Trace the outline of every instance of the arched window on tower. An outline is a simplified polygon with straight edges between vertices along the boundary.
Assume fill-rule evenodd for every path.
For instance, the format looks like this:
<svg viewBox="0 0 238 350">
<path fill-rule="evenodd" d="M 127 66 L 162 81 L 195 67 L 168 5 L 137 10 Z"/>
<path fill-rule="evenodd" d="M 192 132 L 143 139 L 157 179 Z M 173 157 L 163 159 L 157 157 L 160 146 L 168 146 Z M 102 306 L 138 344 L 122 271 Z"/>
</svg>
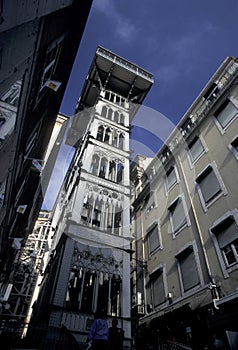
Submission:
<svg viewBox="0 0 238 350">
<path fill-rule="evenodd" d="M 119 117 L 119 121 L 118 122 L 119 124 L 124 125 L 125 123 L 125 117 L 123 113 L 121 113 Z"/>
<path fill-rule="evenodd" d="M 121 235 L 122 223 L 122 212 L 121 208 L 117 207 L 115 213 L 114 230 L 114 234 L 119 235 Z"/>
<path fill-rule="evenodd" d="M 118 148 L 123 149 L 124 149 L 124 142 L 125 138 L 123 133 L 120 133 L 119 137 L 119 141 Z"/>
<path fill-rule="evenodd" d="M 116 111 L 114 113 L 114 120 L 117 124 L 119 121 L 119 113 L 120 112 Z"/>
<path fill-rule="evenodd" d="M 99 227 L 101 226 L 102 214 L 102 207 L 103 205 L 102 200 L 101 200 L 97 198 L 95 201 L 92 215 L 90 224 L 91 224 L 92 227 Z"/>
<path fill-rule="evenodd" d="M 113 115 L 113 111 L 110 107 L 108 111 L 107 118 L 110 120 L 112 120 Z"/>
<path fill-rule="evenodd" d="M 86 267 L 80 266 L 75 266 L 71 268 L 66 296 L 66 309 L 77 313 L 78 311 L 86 313 L 105 311 L 106 310 L 111 316 L 120 317 L 121 307 L 120 308 L 121 299 L 121 286 L 122 280 L 117 270 L 119 265 L 115 265 L 115 272 L 110 276 L 106 265 L 103 264 L 98 272 L 95 264 L 91 264 Z"/>
<path fill-rule="evenodd" d="M 83 271 L 81 267 L 79 268 L 73 268 L 70 273 L 70 275 L 67 292 L 66 297 L 66 308 L 69 310 L 74 311 L 78 311 L 80 302 L 81 294 L 81 290 L 83 278 Z"/>
<path fill-rule="evenodd" d="M 112 181 L 114 181 L 115 177 L 116 169 L 116 165 L 115 161 L 110 161 L 109 166 L 109 170 L 108 179 Z"/>
<path fill-rule="evenodd" d="M 92 162 L 90 168 L 90 173 L 92 173 L 94 175 L 98 175 L 99 166 L 100 160 L 100 158 L 98 154 L 94 154 L 92 158 Z"/>
<path fill-rule="evenodd" d="M 108 127 L 105 132 L 104 142 L 107 143 L 111 142 L 110 141 L 111 131 L 112 130 Z"/>
<path fill-rule="evenodd" d="M 107 107 L 104 105 L 102 108 L 101 116 L 105 118 L 107 117 Z"/>
<path fill-rule="evenodd" d="M 111 233 L 112 233 L 113 226 L 114 222 L 114 214 L 112 202 L 109 200 L 107 200 L 105 204 L 105 209 L 104 218 L 105 216 L 104 226 L 105 230 L 106 230 Z"/>
<path fill-rule="evenodd" d="M 96 278 L 96 271 L 94 270 L 88 270 L 90 271 L 86 271 L 85 274 L 84 286 L 82 295 L 81 312 L 89 313 L 93 311 L 93 306 L 94 294 Z"/>
<path fill-rule="evenodd" d="M 114 130 L 112 133 L 112 146 L 117 147 L 118 147 L 118 134 L 117 130 Z"/>
<path fill-rule="evenodd" d="M 124 170 L 124 165 L 123 167 L 122 163 L 118 163 L 117 166 L 117 175 L 116 182 L 120 184 L 122 184 L 123 180 Z"/>
<path fill-rule="evenodd" d="M 99 175 L 99 177 L 104 178 L 105 178 L 108 164 L 108 162 L 107 158 L 103 157 L 101 160 Z"/>
<path fill-rule="evenodd" d="M 93 206 L 93 202 L 92 198 L 88 198 L 88 194 L 86 194 L 84 198 L 83 206 L 81 214 L 81 223 L 87 225 L 91 224 L 90 223 L 90 219 L 92 214 Z"/>
<path fill-rule="evenodd" d="M 98 277 L 98 289 L 97 308 L 97 312 L 107 311 L 108 309 L 109 288 L 109 276 L 107 272 L 101 271 L 100 270 Z"/>
<path fill-rule="evenodd" d="M 113 275 L 111 281 L 111 290 L 110 297 L 111 303 L 109 312 L 111 316 L 119 317 L 120 315 L 120 304 L 121 280 L 120 276 L 116 275 Z"/>
<path fill-rule="evenodd" d="M 103 125 L 100 125 L 98 128 L 97 136 L 96 139 L 100 141 L 103 141 L 104 133 L 104 129 Z"/>
</svg>

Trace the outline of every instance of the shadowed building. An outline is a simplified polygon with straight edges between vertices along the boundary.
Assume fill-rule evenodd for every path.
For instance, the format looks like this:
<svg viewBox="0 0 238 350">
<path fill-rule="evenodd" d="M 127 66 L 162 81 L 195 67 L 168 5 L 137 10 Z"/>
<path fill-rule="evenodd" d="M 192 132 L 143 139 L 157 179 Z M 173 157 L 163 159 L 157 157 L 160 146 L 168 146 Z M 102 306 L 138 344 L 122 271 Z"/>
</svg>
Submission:
<svg viewBox="0 0 238 350">
<path fill-rule="evenodd" d="M 18 260 L 20 247 L 24 246 L 27 236 L 32 230 L 40 208 L 44 190 L 41 186 L 42 180 L 41 169 L 47 146 L 53 129 L 64 93 L 84 29 L 91 5 L 91 1 L 32 1 L 6 1 L 2 0 L 0 8 L 1 31 L 0 35 L 1 59 L 0 82 L 0 160 L 1 164 L 0 175 L 0 292 L 2 313 L 0 317 L 0 324 L 3 329 L 8 321 L 17 320 L 17 325 L 21 328 L 21 317 L 27 305 L 9 310 L 8 298 L 14 284 L 14 270 Z M 53 156 L 44 175 L 44 182 L 46 186 L 55 161 Z"/>
</svg>

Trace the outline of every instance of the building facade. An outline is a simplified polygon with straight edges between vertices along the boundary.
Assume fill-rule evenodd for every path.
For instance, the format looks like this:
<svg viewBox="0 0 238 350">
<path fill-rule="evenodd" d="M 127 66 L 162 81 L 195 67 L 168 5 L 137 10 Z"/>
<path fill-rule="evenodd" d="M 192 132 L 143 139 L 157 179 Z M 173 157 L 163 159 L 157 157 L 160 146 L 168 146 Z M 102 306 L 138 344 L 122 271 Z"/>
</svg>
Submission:
<svg viewBox="0 0 238 350">
<path fill-rule="evenodd" d="M 17 238 L 23 245 L 29 233 L 31 233 L 36 219 L 41 206 L 43 194 L 41 172 L 36 170 L 35 163 L 40 169 L 57 116 L 63 96 L 91 6 L 91 1 L 59 1 L 52 0 L 45 2 L 29 2 L 1 1 L 1 31 L 0 35 L 1 57 L 0 88 L 0 160 L 1 164 L 0 175 L 0 292 L 2 309 L 5 314 L 6 299 L 12 283 L 14 264 L 17 252 L 13 247 Z M 55 159 L 52 158 L 48 176 L 45 171 L 44 183 L 46 187 Z M 13 313 L 11 318 L 18 319 L 18 314 Z M 4 316 L 0 316 L 1 320 L 5 322 Z"/>
<path fill-rule="evenodd" d="M 140 303 L 137 302 L 137 315 L 140 325 L 137 337 L 138 349 L 143 348 L 142 333 L 149 330 L 151 335 L 155 335 L 153 342 L 176 341 L 196 349 L 203 349 L 213 344 L 215 335 L 219 335 L 226 349 L 237 349 L 238 294 L 237 290 L 238 268 L 237 242 L 238 234 L 237 170 L 238 82 L 238 61 L 233 58 L 227 58 L 219 68 L 181 120 L 176 128 L 140 177 L 141 189 L 132 202 L 132 229 L 136 238 L 133 244 L 147 263 L 141 274 L 137 267 L 137 280 L 134 279 L 134 293 L 139 292 Z"/>
<path fill-rule="evenodd" d="M 23 238 L 18 237 L 13 240 L 11 248 L 15 252 L 14 256 L 14 260 L 8 285 L 3 296 L 1 307 L 1 332 L 8 328 L 8 324 L 15 321 L 18 328 L 14 331 L 20 334 L 25 334 L 30 318 L 31 312 L 31 308 L 36 298 L 39 289 L 38 285 L 41 281 L 41 274 L 45 265 L 47 262 L 49 253 L 52 243 L 53 230 L 50 219 L 50 212 L 46 210 L 42 210 L 39 215 L 32 232 L 28 236 L 25 243 L 23 245 Z M 47 187 L 48 179 L 52 172 L 52 166 L 57 155 L 59 146 L 62 142 L 62 138 L 65 133 L 67 124 L 69 119 L 62 114 L 58 114 L 57 118 L 43 163 L 35 159 L 33 172 L 40 173 L 42 192 Z"/>
<path fill-rule="evenodd" d="M 75 148 L 75 153 L 55 204 L 52 217 L 52 225 L 56 228 L 54 240 L 54 252 L 49 265 L 45 271 L 41 290 L 32 324 L 45 324 L 58 330 L 64 325 L 75 337 L 79 343 L 84 343 L 96 312 L 106 312 L 109 324 L 113 318 L 118 318 L 119 324 L 125 331 L 125 345 L 131 347 L 131 326 L 130 257 L 131 247 L 130 224 L 130 182 L 129 169 L 130 157 L 129 144 L 130 124 L 139 106 L 143 101 L 153 82 L 151 74 L 126 60 L 103 48 L 98 47 L 78 102 L 66 142 Z"/>
</svg>

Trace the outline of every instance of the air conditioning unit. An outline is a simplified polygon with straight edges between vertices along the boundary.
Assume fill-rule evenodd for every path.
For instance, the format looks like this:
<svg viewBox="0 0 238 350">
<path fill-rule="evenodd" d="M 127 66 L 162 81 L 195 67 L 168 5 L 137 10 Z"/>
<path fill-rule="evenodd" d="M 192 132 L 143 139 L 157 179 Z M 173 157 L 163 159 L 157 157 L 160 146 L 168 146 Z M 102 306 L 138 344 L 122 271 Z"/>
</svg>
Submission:
<svg viewBox="0 0 238 350">
<path fill-rule="evenodd" d="M 144 306 L 139 305 L 138 308 L 138 314 L 145 314 L 145 311 Z"/>
</svg>

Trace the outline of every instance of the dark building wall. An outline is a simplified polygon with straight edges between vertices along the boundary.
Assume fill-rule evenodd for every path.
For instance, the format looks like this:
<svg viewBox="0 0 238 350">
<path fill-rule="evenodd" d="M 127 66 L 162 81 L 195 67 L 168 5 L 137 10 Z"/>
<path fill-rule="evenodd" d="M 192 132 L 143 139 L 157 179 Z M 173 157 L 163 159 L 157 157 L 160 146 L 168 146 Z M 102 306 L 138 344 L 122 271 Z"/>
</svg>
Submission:
<svg viewBox="0 0 238 350">
<path fill-rule="evenodd" d="M 19 101 L 16 111 L 16 119 L 13 131 L 3 137 L 0 143 L 0 186 L 6 182 L 6 186 L 0 211 L 0 268 L 2 275 L 1 279 L 7 281 L 15 253 L 11 248 L 12 240 L 7 237 L 21 237 L 25 239 L 30 229 L 35 223 L 28 221 L 28 217 L 32 218 L 37 216 L 37 209 L 39 210 L 42 202 L 41 193 L 39 189 L 40 173 L 32 169 L 32 158 L 43 159 L 64 93 L 83 33 L 92 1 L 46 1 L 35 4 L 26 1 L 20 2 L 14 7 L 12 1 L 3 1 L 1 10 L 2 30 L 0 34 L 0 48 L 2 55 L 0 79 L 0 101 L 2 110 L 8 105 L 1 100 L 6 92 L 16 81 L 21 80 L 21 89 Z M 60 47 L 52 73 L 48 78 L 59 81 L 61 85 L 57 91 L 41 86 L 43 77 L 47 64 L 47 58 L 51 49 L 57 46 L 61 40 Z M 17 213 L 16 209 L 19 204 L 27 205 L 26 211 L 22 214 Z M 37 190 L 40 196 L 35 195 Z"/>
</svg>

